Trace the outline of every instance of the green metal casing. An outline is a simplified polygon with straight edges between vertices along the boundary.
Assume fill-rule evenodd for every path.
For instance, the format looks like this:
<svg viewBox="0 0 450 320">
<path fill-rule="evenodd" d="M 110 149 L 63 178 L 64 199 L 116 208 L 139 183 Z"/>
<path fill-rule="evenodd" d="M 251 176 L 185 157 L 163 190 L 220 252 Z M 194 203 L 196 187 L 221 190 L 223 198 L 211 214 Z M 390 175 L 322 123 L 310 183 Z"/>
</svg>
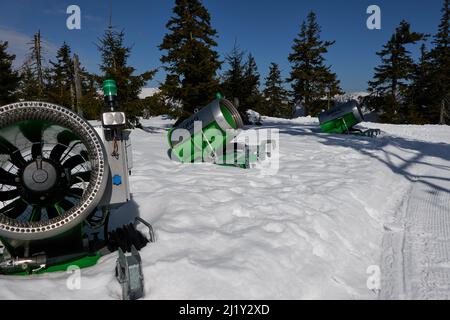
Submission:
<svg viewBox="0 0 450 320">
<path fill-rule="evenodd" d="M 364 120 L 362 112 L 357 103 L 352 101 L 348 103 L 340 105 L 327 111 L 323 112 L 319 115 L 319 119 L 321 130 L 325 133 L 336 133 L 338 134 L 349 133 L 353 127 Z"/>
<path fill-rule="evenodd" d="M 218 154 L 217 161 L 222 164 L 232 164 L 233 160 L 228 158 L 234 158 L 234 154 L 226 155 L 222 154 L 223 147 L 226 145 L 238 135 L 239 129 L 243 127 L 242 121 L 238 113 L 234 108 L 231 103 L 224 99 L 217 99 L 192 116 L 170 130 L 168 134 L 168 141 L 173 155 L 179 159 L 182 163 L 192 163 L 196 161 L 204 161 L 213 154 Z M 174 141 L 173 135 L 176 129 L 184 129 L 190 132 L 190 137 L 181 141 Z M 201 121 L 201 130 L 194 131 L 194 121 Z M 186 150 L 191 150 L 190 154 L 184 154 Z M 218 131 L 222 135 L 217 135 Z"/>
</svg>

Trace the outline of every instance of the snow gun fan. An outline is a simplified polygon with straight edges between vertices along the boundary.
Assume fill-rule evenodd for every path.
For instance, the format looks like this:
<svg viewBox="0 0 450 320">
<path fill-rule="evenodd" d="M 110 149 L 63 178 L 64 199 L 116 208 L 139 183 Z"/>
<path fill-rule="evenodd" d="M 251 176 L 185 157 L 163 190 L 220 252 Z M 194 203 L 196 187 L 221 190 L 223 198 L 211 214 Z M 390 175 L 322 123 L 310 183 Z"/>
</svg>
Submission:
<svg viewBox="0 0 450 320">
<path fill-rule="evenodd" d="M 356 101 L 352 101 L 339 105 L 327 111 L 322 112 L 319 116 L 320 127 L 324 133 L 353 134 L 358 134 L 372 137 L 382 133 L 377 129 L 369 129 L 365 131 L 355 128 L 356 125 L 364 121 L 364 117 L 360 107 Z"/>
<path fill-rule="evenodd" d="M 230 101 L 222 98 L 218 94 L 218 98 L 191 116 L 180 123 L 175 125 L 168 133 L 168 138 L 170 147 L 169 154 L 170 158 L 184 163 L 205 162 L 213 163 L 221 165 L 235 166 L 248 169 L 250 158 L 257 157 L 250 155 L 249 148 L 246 144 L 243 145 L 236 142 L 235 138 L 240 134 L 241 130 L 244 126 L 242 118 L 237 110 Z"/>
<path fill-rule="evenodd" d="M 114 111 L 116 89 L 114 81 L 105 81 L 105 101 L 112 111 L 103 114 L 102 127 L 95 129 L 85 120 L 70 110 L 55 104 L 40 102 L 21 102 L 0 107 L 0 239 L 3 246 L 3 255 L 0 254 L 0 274 L 12 274 L 42 271 L 62 263 L 78 261 L 80 266 L 94 265 L 99 256 L 96 245 L 85 232 L 87 227 L 98 228 L 105 225 L 110 210 L 130 201 L 129 182 L 128 177 L 131 167 L 129 133 L 124 129 L 125 117 L 124 113 Z"/>
</svg>

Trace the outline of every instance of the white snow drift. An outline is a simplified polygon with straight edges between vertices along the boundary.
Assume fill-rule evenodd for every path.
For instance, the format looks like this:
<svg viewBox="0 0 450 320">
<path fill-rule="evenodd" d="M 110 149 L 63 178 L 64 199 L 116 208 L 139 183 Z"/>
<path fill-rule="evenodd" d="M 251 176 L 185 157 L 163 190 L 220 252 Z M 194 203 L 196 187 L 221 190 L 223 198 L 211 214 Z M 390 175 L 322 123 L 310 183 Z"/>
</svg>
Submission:
<svg viewBox="0 0 450 320">
<path fill-rule="evenodd" d="M 204 164 L 185 165 L 170 161 L 167 156 L 167 140 L 164 128 L 171 125 L 171 121 L 160 117 L 144 121 L 145 130 L 137 129 L 133 131 L 134 165 L 132 180 L 133 202 L 114 213 L 114 219 L 119 220 L 131 212 L 136 212 L 152 223 L 157 235 L 157 241 L 142 250 L 147 299 L 377 299 L 377 291 L 367 288 L 368 266 L 381 265 L 383 237 L 386 225 L 391 223 L 411 183 L 401 166 L 426 146 L 450 141 L 450 128 L 441 126 L 405 126 L 362 124 L 383 129 L 386 134 L 376 139 L 353 136 L 321 134 L 316 118 L 300 118 L 293 120 L 263 118 L 264 126 L 280 129 L 280 169 L 277 175 L 262 177 L 257 170 L 248 170 Z M 121 289 L 114 277 L 116 253 L 103 258 L 97 266 L 81 271 L 81 289 L 69 290 L 74 277 L 64 273 L 25 277 L 0 277 L 0 299 L 121 299 Z M 436 157 L 428 160 L 438 163 L 440 158 Z"/>
</svg>

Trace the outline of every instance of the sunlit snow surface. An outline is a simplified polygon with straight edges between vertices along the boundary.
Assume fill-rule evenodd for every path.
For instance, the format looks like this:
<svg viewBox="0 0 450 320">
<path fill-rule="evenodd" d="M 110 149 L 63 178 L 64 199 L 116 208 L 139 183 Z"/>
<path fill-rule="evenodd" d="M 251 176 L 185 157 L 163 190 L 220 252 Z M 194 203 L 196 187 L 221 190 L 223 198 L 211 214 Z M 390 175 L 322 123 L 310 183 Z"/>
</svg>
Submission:
<svg viewBox="0 0 450 320">
<path fill-rule="evenodd" d="M 275 176 L 261 176 L 259 170 L 248 170 L 204 164 L 183 165 L 169 160 L 167 154 L 167 138 L 164 128 L 170 127 L 172 121 L 160 117 L 142 121 L 146 130 L 137 129 L 132 132 L 134 163 L 132 182 L 133 202 L 113 214 L 116 220 L 138 210 L 141 216 L 153 224 L 158 240 L 141 251 L 145 279 L 146 299 L 376 299 L 377 293 L 367 288 L 367 267 L 381 263 L 384 226 L 390 223 L 411 184 L 408 162 L 417 159 L 416 155 L 428 146 L 450 142 L 450 127 L 436 126 L 403 126 L 368 124 L 362 125 L 383 129 L 383 136 L 373 139 L 364 137 L 321 134 L 316 118 L 301 118 L 290 120 L 263 118 L 264 127 L 280 129 L 280 170 Z M 116 253 L 101 259 L 100 263 L 93 268 L 82 270 L 81 290 L 69 290 L 72 279 L 69 274 L 61 273 L 29 277 L 0 277 L 0 299 L 121 299 L 121 289 L 114 276 Z M 441 159 L 436 155 L 428 160 L 439 164 Z"/>
</svg>

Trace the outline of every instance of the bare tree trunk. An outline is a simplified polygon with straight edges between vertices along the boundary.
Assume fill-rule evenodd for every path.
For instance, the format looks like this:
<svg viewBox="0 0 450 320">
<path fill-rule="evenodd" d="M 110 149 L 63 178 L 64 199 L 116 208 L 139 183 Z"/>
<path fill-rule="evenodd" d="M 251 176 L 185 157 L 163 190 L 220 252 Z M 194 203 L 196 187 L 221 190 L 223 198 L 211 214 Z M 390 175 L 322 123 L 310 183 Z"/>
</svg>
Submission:
<svg viewBox="0 0 450 320">
<path fill-rule="evenodd" d="M 82 116 L 81 101 L 82 96 L 81 85 L 80 73 L 79 66 L 79 59 L 77 55 L 75 53 L 74 58 L 74 82 L 75 86 L 76 104 L 76 110 L 78 114 Z"/>
<path fill-rule="evenodd" d="M 445 116 L 445 100 L 442 100 L 441 109 L 440 115 L 440 119 L 439 123 L 440 125 L 444 125 L 445 123 L 444 114 Z"/>
<path fill-rule="evenodd" d="M 38 31 L 38 32 L 34 37 L 34 50 L 35 55 L 34 59 L 35 59 L 36 68 L 38 84 L 38 94 L 40 98 L 42 97 L 43 93 L 43 76 L 42 63 L 41 42 L 41 38 L 40 31 Z"/>
</svg>

